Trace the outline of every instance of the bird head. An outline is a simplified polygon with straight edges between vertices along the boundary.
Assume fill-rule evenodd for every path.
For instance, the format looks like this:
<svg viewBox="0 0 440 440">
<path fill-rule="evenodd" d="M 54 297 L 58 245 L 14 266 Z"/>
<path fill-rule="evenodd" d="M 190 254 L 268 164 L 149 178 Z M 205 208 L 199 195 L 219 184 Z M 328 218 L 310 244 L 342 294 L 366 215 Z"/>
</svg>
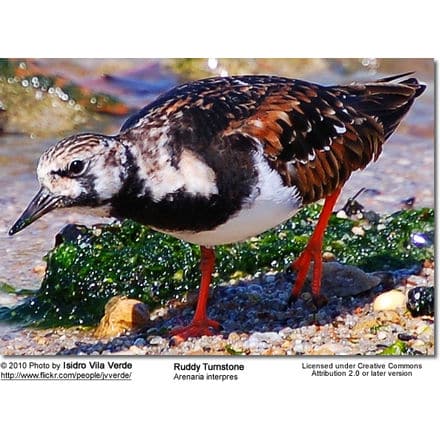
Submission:
<svg viewBox="0 0 440 440">
<path fill-rule="evenodd" d="M 78 206 L 89 206 L 93 207 L 105 205 L 120 190 L 124 176 L 122 162 L 125 157 L 123 145 L 114 137 L 91 134 L 81 134 L 65 138 L 47 150 L 41 157 L 38 164 L 37 173 L 40 188 L 25 210 L 9 231 L 10 236 L 23 229 L 45 214 L 57 208 L 62 208 Z"/>
</svg>

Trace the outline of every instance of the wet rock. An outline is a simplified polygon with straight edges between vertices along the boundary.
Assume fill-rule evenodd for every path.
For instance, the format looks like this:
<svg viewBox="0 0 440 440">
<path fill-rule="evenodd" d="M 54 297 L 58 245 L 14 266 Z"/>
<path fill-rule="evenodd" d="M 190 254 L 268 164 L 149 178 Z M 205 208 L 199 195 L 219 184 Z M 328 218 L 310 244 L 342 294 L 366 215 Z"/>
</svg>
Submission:
<svg viewBox="0 0 440 440">
<path fill-rule="evenodd" d="M 349 296 L 354 296 L 370 290 L 375 287 L 380 283 L 380 279 L 373 275 L 366 273 L 357 267 L 343 264 L 336 262 L 323 263 L 323 269 L 321 289 L 322 291 L 327 297 L 336 296 L 344 297 Z M 310 289 L 310 285 L 312 276 L 312 267 L 307 275 L 306 288 Z"/>
<path fill-rule="evenodd" d="M 99 338 L 112 337 L 118 336 L 128 330 L 132 330 L 140 328 L 149 322 L 149 311 L 148 306 L 140 301 L 121 296 L 117 296 L 110 299 L 106 305 L 105 309 L 105 313 L 99 325 L 96 330 L 94 335 Z"/>
<path fill-rule="evenodd" d="M 419 286 L 412 289 L 408 292 L 408 298 L 407 307 L 413 317 L 425 315 L 429 315 L 433 316 L 434 312 L 434 287 Z"/>
<path fill-rule="evenodd" d="M 41 136 L 48 136 L 72 130 L 79 125 L 85 123 L 88 119 L 88 115 L 83 107 L 68 103 L 70 99 L 64 99 L 64 93 L 61 97 L 59 93 L 51 93 L 47 90 L 44 91 L 40 88 L 33 87 L 28 80 L 19 81 L 15 79 L 9 82 L 4 78 L 0 78 L 0 94 L 7 110 L 3 123 L 3 131 L 11 133 L 26 133 Z"/>
<path fill-rule="evenodd" d="M 406 297 L 401 291 L 397 290 L 390 290 L 390 291 L 383 293 L 376 298 L 373 303 L 373 310 L 377 312 L 381 311 L 390 310 L 394 310 L 405 307 L 405 303 Z"/>
</svg>

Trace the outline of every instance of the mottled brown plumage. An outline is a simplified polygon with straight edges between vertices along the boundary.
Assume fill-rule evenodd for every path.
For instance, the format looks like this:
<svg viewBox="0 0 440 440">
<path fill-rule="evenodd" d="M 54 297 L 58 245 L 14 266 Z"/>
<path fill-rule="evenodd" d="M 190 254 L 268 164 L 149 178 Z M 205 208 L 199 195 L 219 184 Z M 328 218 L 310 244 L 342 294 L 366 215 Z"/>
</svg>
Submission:
<svg viewBox="0 0 440 440">
<path fill-rule="evenodd" d="M 353 171 L 363 168 L 380 155 L 383 143 L 391 134 L 410 107 L 413 101 L 425 88 L 414 79 L 408 79 L 399 83 L 393 82 L 404 74 L 363 84 L 355 83 L 345 86 L 323 86 L 294 79 L 266 76 L 243 76 L 207 79 L 183 85 L 164 95 L 124 124 L 122 138 L 128 128 L 127 138 L 132 140 L 144 135 L 146 129 L 166 124 L 169 128 L 169 146 L 178 155 L 182 148 L 191 148 L 202 156 L 213 147 L 218 148 L 232 144 L 234 148 L 251 148 L 258 143 L 263 143 L 265 156 L 272 167 L 280 173 L 286 185 L 298 187 L 304 204 L 316 201 L 330 194 L 347 180 Z"/>
</svg>

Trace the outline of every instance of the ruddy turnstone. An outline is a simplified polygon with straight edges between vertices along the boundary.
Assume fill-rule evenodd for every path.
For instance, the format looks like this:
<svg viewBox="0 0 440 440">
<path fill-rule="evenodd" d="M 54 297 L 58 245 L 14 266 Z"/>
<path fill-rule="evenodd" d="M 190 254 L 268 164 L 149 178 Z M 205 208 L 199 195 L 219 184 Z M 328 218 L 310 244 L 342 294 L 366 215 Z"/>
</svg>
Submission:
<svg viewBox="0 0 440 440">
<path fill-rule="evenodd" d="M 211 334 L 211 328 L 218 329 L 219 323 L 209 319 L 206 312 L 209 288 L 215 263 L 214 246 L 240 241 L 261 233 L 289 219 L 303 206 L 321 199 L 325 201 L 319 220 L 306 248 L 292 266 L 298 274 L 291 294 L 296 298 L 302 289 L 311 261 L 313 265 L 312 293 L 317 304 L 325 300 L 320 292 L 322 266 L 321 251 L 324 232 L 341 188 L 353 171 L 360 169 L 379 157 L 382 147 L 425 87 L 414 78 L 397 81 L 409 73 L 365 83 L 354 83 L 343 86 L 324 86 L 299 80 L 272 76 L 236 76 L 205 79 L 181 85 L 164 94 L 128 119 L 118 135 L 82 134 L 67 137 L 48 149 L 40 158 L 37 171 L 41 189 L 10 230 L 14 234 L 53 209 L 76 206 L 107 207 L 111 216 L 132 219 L 160 231 L 201 246 L 201 285 L 195 314 L 191 323 L 172 332 L 182 338 Z"/>
</svg>

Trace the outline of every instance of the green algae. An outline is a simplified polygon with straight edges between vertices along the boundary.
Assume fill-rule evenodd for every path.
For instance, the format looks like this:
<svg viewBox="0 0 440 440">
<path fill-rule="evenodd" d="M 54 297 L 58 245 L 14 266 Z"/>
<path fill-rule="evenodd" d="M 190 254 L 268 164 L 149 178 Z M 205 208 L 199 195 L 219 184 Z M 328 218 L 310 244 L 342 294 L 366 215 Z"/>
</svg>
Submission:
<svg viewBox="0 0 440 440">
<path fill-rule="evenodd" d="M 379 353 L 379 355 L 390 356 L 396 356 L 412 354 L 412 352 L 409 346 L 405 342 L 401 341 L 396 341 L 396 342 L 387 347 Z"/>
<path fill-rule="evenodd" d="M 0 318 L 47 327 L 58 325 L 90 325 L 96 323 L 102 316 L 105 304 L 111 297 L 122 294 L 142 300 L 153 309 L 173 298 L 183 298 L 188 292 L 197 288 L 199 281 L 198 265 L 200 256 L 199 248 L 128 220 L 121 223 L 91 228 L 71 225 L 58 236 L 58 245 L 46 255 L 47 270 L 40 289 L 35 295 L 12 309 L 0 308 Z M 342 218 L 331 216 L 324 243 L 324 251 L 331 251 L 340 262 L 356 265 L 367 271 L 402 269 L 434 257 L 434 246 L 429 240 L 424 246 L 414 245 L 412 238 L 415 233 L 431 235 L 434 230 L 434 211 L 428 207 L 416 210 L 408 210 L 385 216 L 370 216 L 374 220 Z M 304 248 L 316 223 L 321 207 L 316 203 L 303 209 L 292 220 L 274 229 L 242 243 L 216 247 L 217 267 L 213 282 L 227 282 L 240 276 L 253 275 L 269 270 L 283 271 Z"/>
</svg>

